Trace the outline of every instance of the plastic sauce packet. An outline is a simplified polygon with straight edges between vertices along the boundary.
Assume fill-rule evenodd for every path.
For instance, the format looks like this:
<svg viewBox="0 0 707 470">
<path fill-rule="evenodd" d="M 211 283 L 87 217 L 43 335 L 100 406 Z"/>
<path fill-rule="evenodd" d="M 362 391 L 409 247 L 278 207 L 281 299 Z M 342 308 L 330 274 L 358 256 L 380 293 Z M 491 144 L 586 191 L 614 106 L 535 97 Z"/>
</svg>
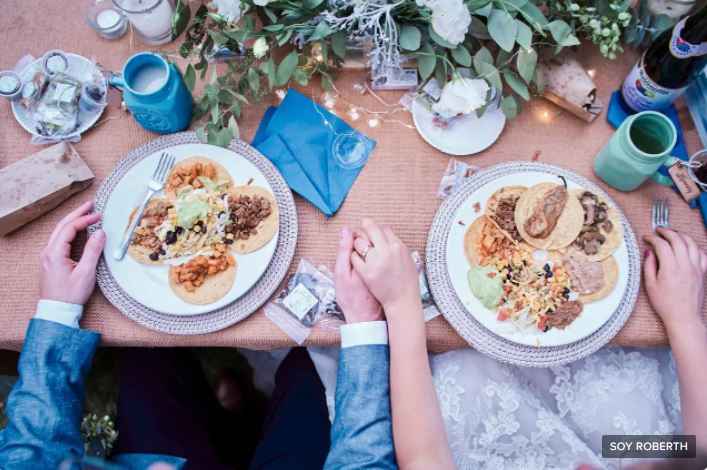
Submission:
<svg viewBox="0 0 707 470">
<path fill-rule="evenodd" d="M 312 327 L 316 324 L 326 328 L 337 329 L 344 321 L 344 316 L 336 301 L 335 287 L 332 274 L 324 267 L 316 267 L 304 258 L 299 263 L 297 270 L 289 279 L 287 285 L 275 299 L 266 305 L 264 310 L 267 317 L 272 321 L 297 343 L 302 344 L 310 334 Z"/>
<path fill-rule="evenodd" d="M 439 198 L 443 199 L 454 193 L 459 187 L 480 170 L 480 167 L 464 163 L 457 160 L 451 159 L 441 179 L 437 194 Z"/>
</svg>

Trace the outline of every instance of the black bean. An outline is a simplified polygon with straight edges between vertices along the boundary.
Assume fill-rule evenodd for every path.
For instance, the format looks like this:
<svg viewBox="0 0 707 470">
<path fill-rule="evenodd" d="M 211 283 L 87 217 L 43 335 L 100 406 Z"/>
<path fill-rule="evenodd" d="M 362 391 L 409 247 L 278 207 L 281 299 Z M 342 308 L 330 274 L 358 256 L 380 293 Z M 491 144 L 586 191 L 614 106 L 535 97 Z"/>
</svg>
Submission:
<svg viewBox="0 0 707 470">
<path fill-rule="evenodd" d="M 150 260 L 155 261 L 157 261 L 159 257 L 159 253 L 158 252 L 154 252 L 149 255 Z"/>
<path fill-rule="evenodd" d="M 223 211 L 219 212 L 218 217 L 219 218 L 220 218 L 224 215 L 226 214 L 224 213 L 226 212 Z"/>
<path fill-rule="evenodd" d="M 164 249 L 160 248 L 159 251 L 159 255 L 165 255 L 166 253 Z"/>
<path fill-rule="evenodd" d="M 554 274 L 553 273 L 553 272 L 548 270 L 547 272 L 546 270 L 545 277 L 548 278 L 552 278 Z"/>
<path fill-rule="evenodd" d="M 177 234 L 173 231 L 167 231 L 165 239 L 165 244 L 170 245 L 176 242 L 177 240 Z"/>
<path fill-rule="evenodd" d="M 177 226 L 175 230 L 176 234 L 179 235 L 182 233 L 183 233 L 183 227 L 179 226 Z"/>
<path fill-rule="evenodd" d="M 229 239 L 227 238 L 223 240 L 225 244 L 229 245 L 234 243 L 234 240 L 233 239 Z"/>
</svg>

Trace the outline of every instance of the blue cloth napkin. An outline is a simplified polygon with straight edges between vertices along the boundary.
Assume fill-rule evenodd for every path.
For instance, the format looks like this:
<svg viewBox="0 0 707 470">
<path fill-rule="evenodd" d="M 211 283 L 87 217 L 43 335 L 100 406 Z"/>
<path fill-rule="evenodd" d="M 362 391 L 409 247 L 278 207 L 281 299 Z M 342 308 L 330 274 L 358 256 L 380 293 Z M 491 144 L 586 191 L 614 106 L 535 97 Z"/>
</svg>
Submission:
<svg viewBox="0 0 707 470">
<path fill-rule="evenodd" d="M 622 99 L 620 91 L 618 90 L 612 94 L 607 114 L 607 120 L 614 128 L 618 128 L 625 119 L 634 112 L 627 107 Z M 685 142 L 682 128 L 677 111 L 673 105 L 659 112 L 667 116 L 673 123 L 677 131 L 677 137 L 676 144 L 671 155 L 688 162 L 689 158 Z M 705 225 L 707 228 L 707 193 L 702 192 L 698 198 L 692 200 L 689 204 L 691 208 L 699 208 Z M 670 176 L 664 166 L 658 170 L 664 175 Z"/>
<path fill-rule="evenodd" d="M 375 146 L 376 142 L 353 129 L 345 122 L 297 91 L 290 89 L 279 107 L 272 107 L 267 109 L 251 144 L 273 162 L 284 177 L 291 189 L 312 203 L 329 217 L 334 215 L 341 206 L 350 189 Z M 333 145 L 338 136 L 355 136 L 361 143 L 364 156 L 357 167 L 342 166 L 332 153 Z"/>
</svg>

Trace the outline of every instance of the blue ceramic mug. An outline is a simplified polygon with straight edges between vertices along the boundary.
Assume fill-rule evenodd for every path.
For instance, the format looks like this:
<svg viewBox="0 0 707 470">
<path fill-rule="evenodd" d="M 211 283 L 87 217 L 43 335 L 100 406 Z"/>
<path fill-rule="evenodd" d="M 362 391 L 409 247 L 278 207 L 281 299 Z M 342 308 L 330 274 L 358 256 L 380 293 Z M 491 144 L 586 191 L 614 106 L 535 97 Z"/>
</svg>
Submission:
<svg viewBox="0 0 707 470">
<path fill-rule="evenodd" d="M 192 116 L 192 96 L 187 88 L 179 71 L 174 64 L 170 64 L 160 55 L 149 52 L 141 52 L 130 57 L 123 67 L 122 74 L 114 74 L 109 79 L 110 84 L 122 90 L 123 94 L 123 99 L 136 121 L 146 130 L 162 134 L 172 133 L 184 130 L 189 126 Z"/>
</svg>

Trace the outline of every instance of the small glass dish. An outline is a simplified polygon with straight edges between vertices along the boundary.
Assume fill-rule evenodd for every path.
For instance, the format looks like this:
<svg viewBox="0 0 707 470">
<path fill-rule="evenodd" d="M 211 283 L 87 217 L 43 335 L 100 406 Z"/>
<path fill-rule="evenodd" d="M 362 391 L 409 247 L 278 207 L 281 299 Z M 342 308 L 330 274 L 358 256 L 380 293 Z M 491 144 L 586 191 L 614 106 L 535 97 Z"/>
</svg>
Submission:
<svg viewBox="0 0 707 470">
<path fill-rule="evenodd" d="M 102 37 L 106 39 L 113 40 L 119 39 L 126 33 L 128 26 L 128 20 L 126 16 L 113 5 L 110 1 L 105 0 L 97 3 L 91 3 L 86 12 L 86 21 L 88 25 Z"/>
</svg>

